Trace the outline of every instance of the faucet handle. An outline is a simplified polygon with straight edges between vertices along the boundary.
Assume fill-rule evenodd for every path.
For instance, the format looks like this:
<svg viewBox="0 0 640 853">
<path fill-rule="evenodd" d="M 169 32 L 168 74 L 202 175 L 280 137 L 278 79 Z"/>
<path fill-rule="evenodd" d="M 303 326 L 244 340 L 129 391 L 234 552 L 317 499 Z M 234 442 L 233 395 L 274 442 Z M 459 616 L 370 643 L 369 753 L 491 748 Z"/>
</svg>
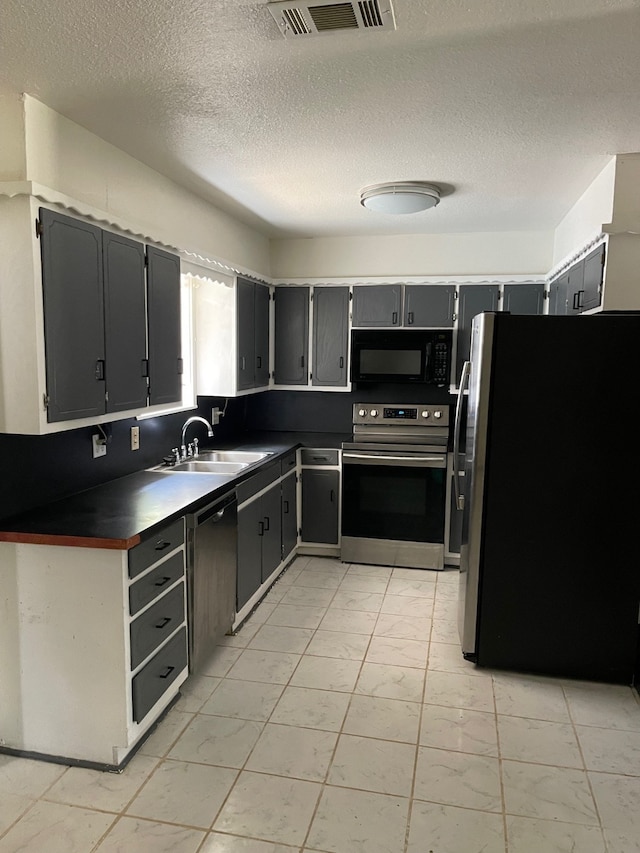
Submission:
<svg viewBox="0 0 640 853">
<path fill-rule="evenodd" d="M 192 442 L 191 441 L 188 445 L 187 453 L 187 457 L 193 457 L 194 455 L 194 446 Z"/>
<path fill-rule="evenodd" d="M 181 451 L 177 448 L 172 448 L 171 452 L 174 458 L 173 459 L 173 464 L 177 464 L 181 461 L 180 452 Z"/>
<path fill-rule="evenodd" d="M 197 437 L 195 437 L 192 444 L 193 450 L 193 456 L 196 457 L 199 455 L 199 441 Z"/>
</svg>

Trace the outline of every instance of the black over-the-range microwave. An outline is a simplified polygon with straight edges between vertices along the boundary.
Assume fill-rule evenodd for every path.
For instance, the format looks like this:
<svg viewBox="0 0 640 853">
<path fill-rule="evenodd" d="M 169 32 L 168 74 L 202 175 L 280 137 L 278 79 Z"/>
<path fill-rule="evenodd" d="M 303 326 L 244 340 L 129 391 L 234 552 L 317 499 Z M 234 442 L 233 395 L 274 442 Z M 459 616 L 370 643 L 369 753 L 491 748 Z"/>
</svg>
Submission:
<svg viewBox="0 0 640 853">
<path fill-rule="evenodd" d="M 352 330 L 351 351 L 351 381 L 356 382 L 409 382 L 444 386 L 449 384 L 451 363 L 452 331 L 418 330 Z"/>
</svg>

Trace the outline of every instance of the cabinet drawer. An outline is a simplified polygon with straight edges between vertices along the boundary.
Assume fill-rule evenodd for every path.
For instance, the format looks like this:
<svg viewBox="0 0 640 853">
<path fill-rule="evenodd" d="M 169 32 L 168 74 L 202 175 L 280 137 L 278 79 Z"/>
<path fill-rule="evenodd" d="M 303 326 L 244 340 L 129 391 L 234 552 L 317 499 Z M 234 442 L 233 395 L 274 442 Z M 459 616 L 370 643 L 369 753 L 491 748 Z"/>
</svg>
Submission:
<svg viewBox="0 0 640 853">
<path fill-rule="evenodd" d="M 292 451 L 280 460 L 280 466 L 281 476 L 284 476 L 290 472 L 296 465 L 296 451 Z"/>
<path fill-rule="evenodd" d="M 161 594 L 184 574 L 184 552 L 180 551 L 159 565 L 140 580 L 131 585 L 129 592 L 130 615 L 134 615 Z"/>
<path fill-rule="evenodd" d="M 163 597 L 146 611 L 132 622 L 130 627 L 131 643 L 131 666 L 134 670 L 152 651 L 184 621 L 184 583 L 180 585 Z"/>
<path fill-rule="evenodd" d="M 311 448 L 306 448 L 301 450 L 301 464 L 308 466 L 328 465 L 337 466 L 338 464 L 339 454 L 338 450 L 317 449 Z"/>
<path fill-rule="evenodd" d="M 184 519 L 181 518 L 152 533 L 150 537 L 129 551 L 129 577 L 133 578 L 171 551 L 184 543 Z"/>
<path fill-rule="evenodd" d="M 140 722 L 187 665 L 187 631 L 184 627 L 148 663 L 132 680 L 133 717 L 136 722 Z"/>
<path fill-rule="evenodd" d="M 266 487 L 280 478 L 280 464 L 270 464 L 266 470 L 262 470 L 246 481 L 238 486 L 236 492 L 239 505 Z"/>
</svg>

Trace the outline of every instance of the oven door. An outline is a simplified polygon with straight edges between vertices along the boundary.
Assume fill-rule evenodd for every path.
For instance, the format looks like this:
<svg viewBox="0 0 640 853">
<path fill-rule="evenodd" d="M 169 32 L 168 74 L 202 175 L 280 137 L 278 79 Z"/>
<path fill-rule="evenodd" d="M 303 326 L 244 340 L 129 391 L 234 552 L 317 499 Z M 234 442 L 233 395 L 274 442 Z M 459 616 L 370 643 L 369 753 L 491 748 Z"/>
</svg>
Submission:
<svg viewBox="0 0 640 853">
<path fill-rule="evenodd" d="M 404 451 L 391 452 L 344 450 L 343 456 L 342 536 L 341 555 L 344 561 L 438 569 L 443 568 L 446 495 L 446 453 L 411 453 Z"/>
</svg>

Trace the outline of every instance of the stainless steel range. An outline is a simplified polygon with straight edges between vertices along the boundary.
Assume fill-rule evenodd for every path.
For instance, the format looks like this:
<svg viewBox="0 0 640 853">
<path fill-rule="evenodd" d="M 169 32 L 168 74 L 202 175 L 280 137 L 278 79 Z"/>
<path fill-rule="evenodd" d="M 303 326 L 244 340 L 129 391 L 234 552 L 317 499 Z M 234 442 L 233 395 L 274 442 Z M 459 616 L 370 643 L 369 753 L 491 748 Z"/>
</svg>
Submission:
<svg viewBox="0 0 640 853">
<path fill-rule="evenodd" d="M 435 569 L 444 569 L 444 544 L 447 490 L 447 448 L 449 437 L 449 410 L 447 405 L 385 404 L 355 404 L 353 414 L 353 441 L 343 443 L 343 481 L 341 559 L 348 562 Z"/>
</svg>

